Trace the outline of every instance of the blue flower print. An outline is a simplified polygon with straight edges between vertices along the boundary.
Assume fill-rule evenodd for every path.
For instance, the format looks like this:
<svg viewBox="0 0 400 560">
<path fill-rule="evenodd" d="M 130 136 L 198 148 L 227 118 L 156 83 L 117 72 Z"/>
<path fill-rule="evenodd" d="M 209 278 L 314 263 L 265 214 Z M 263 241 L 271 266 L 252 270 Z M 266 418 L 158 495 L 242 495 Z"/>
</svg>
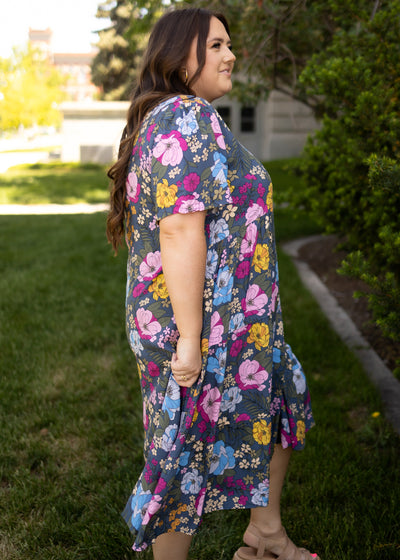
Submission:
<svg viewBox="0 0 400 560">
<path fill-rule="evenodd" d="M 236 405 L 242 401 L 242 396 L 239 387 L 231 387 L 223 392 L 222 396 L 221 405 L 221 411 L 224 412 L 228 411 L 231 413 L 235 411 Z"/>
<path fill-rule="evenodd" d="M 171 376 L 168 383 L 162 408 L 163 411 L 167 411 L 170 419 L 174 419 L 175 414 L 180 408 L 180 388 L 175 379 Z"/>
<path fill-rule="evenodd" d="M 245 319 L 244 313 L 238 313 L 234 315 L 233 315 L 230 320 L 229 329 L 230 332 L 234 332 L 243 330 L 245 327 L 244 319 Z"/>
<path fill-rule="evenodd" d="M 306 381 L 305 376 L 300 367 L 298 367 L 293 369 L 293 381 L 296 387 L 296 390 L 297 394 L 302 394 L 305 392 L 306 388 Z"/>
<path fill-rule="evenodd" d="M 216 290 L 214 294 L 214 304 L 217 306 L 230 301 L 232 297 L 233 275 L 228 266 L 226 266 L 219 271 L 216 283 Z"/>
<path fill-rule="evenodd" d="M 139 484 L 137 488 L 136 493 L 132 498 L 131 503 L 131 508 L 132 512 L 131 521 L 133 527 L 139 529 L 142 523 L 142 519 L 147 509 L 149 503 L 152 497 L 150 490 L 143 492 L 142 484 Z"/>
<path fill-rule="evenodd" d="M 234 468 L 235 464 L 234 452 L 233 448 L 229 446 L 225 446 L 224 442 L 221 440 L 216 442 L 213 449 L 213 454 L 211 459 L 210 472 L 211 474 L 218 475 L 223 474 L 225 470 Z"/>
<path fill-rule="evenodd" d="M 300 363 L 297 358 L 294 354 L 289 344 L 286 345 L 288 354 L 292 363 L 293 381 L 296 387 L 297 394 L 304 394 L 307 388 L 305 375 L 304 374 Z"/>
<path fill-rule="evenodd" d="M 130 332 L 129 337 L 130 345 L 133 351 L 136 355 L 140 356 L 143 350 L 143 345 L 142 345 L 140 336 L 137 330 L 133 329 Z"/>
<path fill-rule="evenodd" d="M 273 362 L 276 363 L 280 363 L 281 359 L 281 352 L 279 348 L 275 347 L 273 349 Z"/>
<path fill-rule="evenodd" d="M 218 262 L 218 255 L 216 251 L 212 249 L 209 249 L 207 253 L 206 264 L 206 271 L 205 275 L 207 279 L 209 279 L 213 278 Z"/>
<path fill-rule="evenodd" d="M 188 135 L 196 133 L 199 127 L 195 114 L 192 108 L 188 113 L 183 113 L 183 116 L 176 119 L 176 124 L 177 122 L 179 132 L 183 135 Z"/>
<path fill-rule="evenodd" d="M 221 217 L 219 220 L 211 222 L 209 227 L 210 229 L 209 236 L 210 240 L 210 244 L 212 245 L 224 239 L 229 236 L 229 230 L 227 222 Z"/>
<path fill-rule="evenodd" d="M 177 433 L 178 425 L 176 424 L 172 424 L 167 427 L 162 437 L 161 442 L 161 448 L 165 451 L 170 451 L 174 442 Z"/>
<path fill-rule="evenodd" d="M 192 472 L 185 473 L 182 479 L 181 486 L 181 491 L 185 494 L 193 494 L 197 495 L 200 491 L 203 478 L 199 473 L 198 469 L 193 469 Z"/>
<path fill-rule="evenodd" d="M 216 151 L 213 155 L 214 160 L 214 164 L 211 168 L 211 171 L 214 178 L 219 182 L 221 186 L 225 187 L 228 185 L 227 180 L 227 172 L 226 157 L 222 154 Z"/>
<path fill-rule="evenodd" d="M 182 453 L 181 454 L 179 457 L 179 465 L 182 467 L 187 465 L 189 460 L 190 454 L 190 453 L 191 452 L 187 451 Z"/>
<path fill-rule="evenodd" d="M 268 505 L 269 495 L 269 483 L 264 482 L 260 483 L 257 488 L 253 488 L 251 491 L 252 498 L 251 499 L 252 503 L 256 504 L 256 505 L 264 507 Z"/>
<path fill-rule="evenodd" d="M 209 357 L 207 365 L 207 371 L 215 374 L 216 380 L 219 382 L 223 381 L 225 371 L 227 350 L 222 348 L 218 348 L 215 355 Z"/>
</svg>

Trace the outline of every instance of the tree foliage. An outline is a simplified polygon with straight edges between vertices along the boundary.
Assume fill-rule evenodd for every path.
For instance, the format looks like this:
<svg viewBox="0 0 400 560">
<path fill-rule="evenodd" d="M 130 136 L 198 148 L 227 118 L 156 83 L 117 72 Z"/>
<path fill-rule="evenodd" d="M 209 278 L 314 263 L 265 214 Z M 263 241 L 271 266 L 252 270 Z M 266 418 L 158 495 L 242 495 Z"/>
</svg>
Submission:
<svg viewBox="0 0 400 560">
<path fill-rule="evenodd" d="M 365 2 L 362 10 L 358 2 L 348 1 L 347 8 L 352 11 L 354 24 L 348 29 L 338 28 L 329 47 L 324 51 L 313 56 L 300 77 L 306 92 L 320 98 L 323 112 L 322 128 L 308 142 L 302 167 L 307 186 L 302 202 L 306 204 L 328 231 L 337 233 L 344 238 L 351 253 L 343 267 L 344 271 L 365 280 L 372 290 L 368 296 L 378 323 L 386 335 L 400 341 L 400 227 L 399 223 L 400 203 L 400 173 L 398 161 L 400 153 L 400 82 L 398 68 L 400 53 L 400 0 Z"/>
<path fill-rule="evenodd" d="M 22 49 L 14 48 L 11 58 L 0 58 L 0 130 L 16 130 L 19 126 L 30 127 L 34 125 L 44 126 L 51 125 L 59 125 L 61 121 L 61 116 L 57 106 L 64 98 L 62 87 L 66 79 L 55 69 L 41 51 L 28 46 Z"/>
<path fill-rule="evenodd" d="M 101 88 L 101 98 L 107 100 L 129 99 L 136 72 L 137 59 L 140 54 L 137 38 L 131 36 L 128 41 L 127 34 L 134 12 L 133 4 L 128 0 L 105 0 L 99 5 L 96 16 L 100 18 L 109 18 L 112 22 L 108 28 L 98 31 L 99 39 L 97 45 L 99 50 L 92 62 L 91 68 L 93 83 Z"/>
<path fill-rule="evenodd" d="M 309 105 L 316 113 L 320 115 L 319 97 L 305 91 L 305 85 L 298 80 L 310 58 L 315 54 L 325 50 L 330 45 L 337 29 L 350 29 L 353 24 L 353 13 L 348 8 L 347 0 L 256 0 L 250 2 L 246 0 L 192 0 L 188 3 L 224 12 L 231 27 L 234 51 L 237 58 L 235 73 L 240 76 L 235 82 L 234 94 L 243 101 L 256 101 L 267 96 L 272 89 L 278 90 Z M 367 3 L 372 3 L 372 0 L 357 0 L 360 6 Z"/>
</svg>

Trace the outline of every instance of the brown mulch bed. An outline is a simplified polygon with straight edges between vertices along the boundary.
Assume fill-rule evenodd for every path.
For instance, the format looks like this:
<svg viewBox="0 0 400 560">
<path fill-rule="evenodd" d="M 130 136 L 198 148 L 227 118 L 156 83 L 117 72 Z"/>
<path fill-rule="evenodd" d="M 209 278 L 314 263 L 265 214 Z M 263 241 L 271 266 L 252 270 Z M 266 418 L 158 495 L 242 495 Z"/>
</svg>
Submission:
<svg viewBox="0 0 400 560">
<path fill-rule="evenodd" d="M 392 372 L 400 362 L 400 349 L 398 344 L 384 337 L 372 321 L 372 315 L 368 308 L 366 298 L 362 297 L 355 299 L 352 294 L 357 290 L 369 291 L 362 281 L 340 275 L 336 272 L 347 253 L 342 250 L 337 249 L 338 239 L 333 236 L 328 236 L 302 246 L 299 252 L 300 259 L 306 262 L 324 283 L 343 309 L 347 312 L 364 337 Z"/>
</svg>

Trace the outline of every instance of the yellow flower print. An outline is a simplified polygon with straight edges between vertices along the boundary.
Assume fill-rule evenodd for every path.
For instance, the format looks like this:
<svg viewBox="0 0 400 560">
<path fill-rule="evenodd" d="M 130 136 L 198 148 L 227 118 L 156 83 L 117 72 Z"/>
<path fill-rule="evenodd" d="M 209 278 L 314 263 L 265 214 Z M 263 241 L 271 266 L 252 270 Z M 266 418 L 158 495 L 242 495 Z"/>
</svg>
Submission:
<svg viewBox="0 0 400 560">
<path fill-rule="evenodd" d="M 296 435 L 298 440 L 299 441 L 303 444 L 304 443 L 305 435 L 305 425 L 304 421 L 300 420 L 297 423 L 297 431 Z"/>
<path fill-rule="evenodd" d="M 209 344 L 208 339 L 204 338 L 201 341 L 201 353 L 204 354 L 208 354 L 208 348 Z"/>
<path fill-rule="evenodd" d="M 266 420 L 262 419 L 261 421 L 254 423 L 253 428 L 253 437 L 255 441 L 261 445 L 268 445 L 271 440 L 271 424 L 267 424 Z"/>
<path fill-rule="evenodd" d="M 196 421 L 198 416 L 198 412 L 197 408 L 195 408 L 192 421 L 191 426 L 193 426 L 194 425 Z"/>
<path fill-rule="evenodd" d="M 269 265 L 269 249 L 267 244 L 257 244 L 255 250 L 252 263 L 256 272 L 260 273 L 262 270 L 266 270 Z"/>
<path fill-rule="evenodd" d="M 269 211 L 273 211 L 273 192 L 272 183 L 270 183 L 269 189 L 266 202 L 268 207 Z"/>
<path fill-rule="evenodd" d="M 161 179 L 163 181 L 157 184 L 157 192 L 156 197 L 158 206 L 162 208 L 170 207 L 175 203 L 176 199 L 176 194 L 178 189 L 177 185 L 173 184 L 169 185 L 167 179 Z"/>
<path fill-rule="evenodd" d="M 256 348 L 260 350 L 264 347 L 268 346 L 269 342 L 269 338 L 270 338 L 268 325 L 264 323 L 254 323 L 249 331 L 249 335 L 247 339 L 248 344 L 254 343 Z"/>
<path fill-rule="evenodd" d="M 164 275 L 161 273 L 154 279 L 152 283 L 149 287 L 149 292 L 154 292 L 154 296 L 153 296 L 155 300 L 158 300 L 159 298 L 164 299 L 168 297 L 168 293 L 165 281 Z"/>
</svg>

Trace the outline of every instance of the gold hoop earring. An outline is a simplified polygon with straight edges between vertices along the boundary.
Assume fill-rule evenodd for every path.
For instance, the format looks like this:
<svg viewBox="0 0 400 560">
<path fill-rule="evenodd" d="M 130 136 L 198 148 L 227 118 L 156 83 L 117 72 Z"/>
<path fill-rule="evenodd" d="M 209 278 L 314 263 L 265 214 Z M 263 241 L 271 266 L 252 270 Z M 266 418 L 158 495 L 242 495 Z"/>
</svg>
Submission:
<svg viewBox="0 0 400 560">
<path fill-rule="evenodd" d="M 185 85 L 188 85 L 188 77 L 189 79 L 188 73 L 186 67 L 185 70 L 185 79 L 184 81 Z"/>
</svg>

